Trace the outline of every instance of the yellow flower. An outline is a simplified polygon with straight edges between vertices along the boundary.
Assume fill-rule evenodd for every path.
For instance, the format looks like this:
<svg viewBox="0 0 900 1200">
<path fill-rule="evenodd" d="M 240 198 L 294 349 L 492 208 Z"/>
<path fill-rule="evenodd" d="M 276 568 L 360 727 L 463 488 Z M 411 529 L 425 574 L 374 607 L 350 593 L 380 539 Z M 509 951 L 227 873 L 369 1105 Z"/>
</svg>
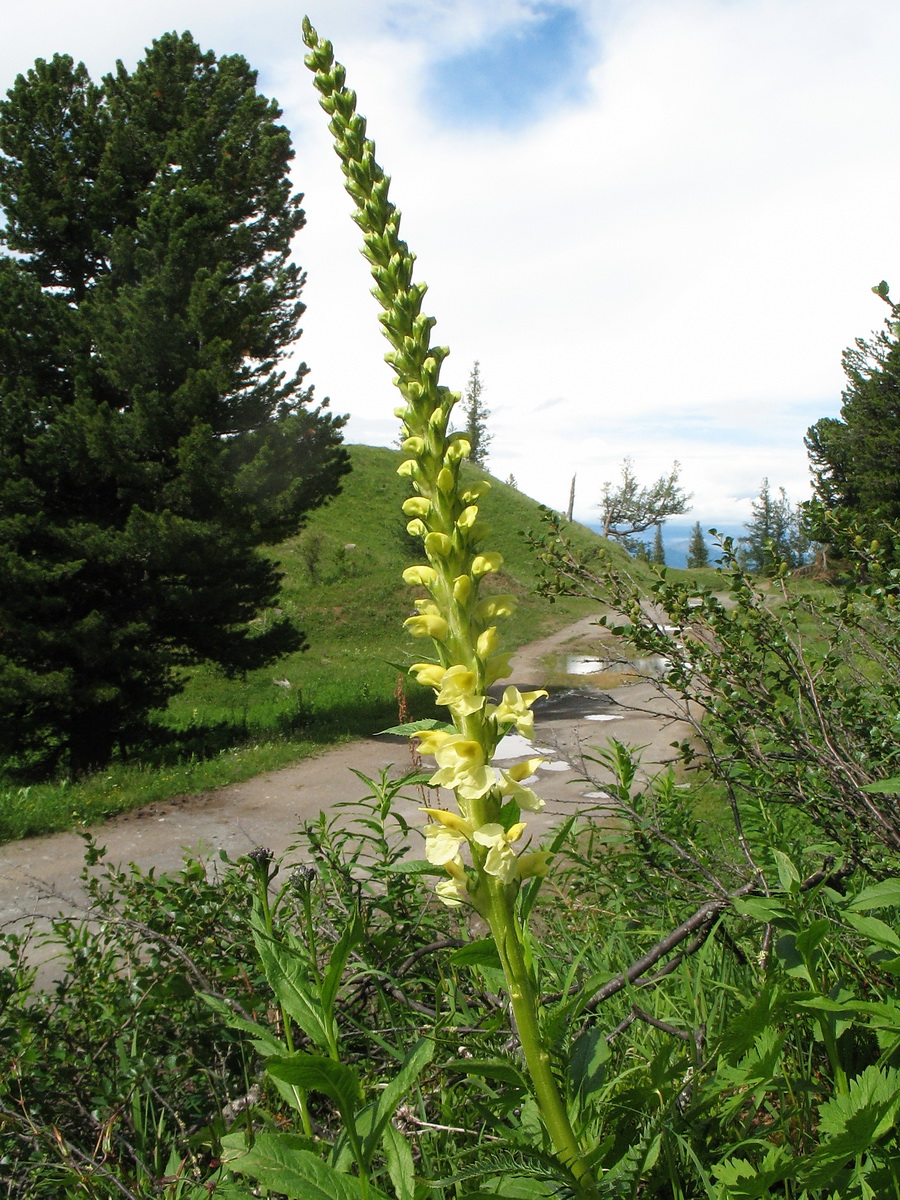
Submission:
<svg viewBox="0 0 900 1200">
<path fill-rule="evenodd" d="M 463 604 L 467 601 L 472 591 L 472 579 L 467 575 L 460 575 L 454 580 L 453 591 L 454 598 L 458 603 Z"/>
<path fill-rule="evenodd" d="M 437 747 L 434 753 L 439 769 L 428 782 L 433 786 L 441 786 L 458 791 L 461 798 L 469 800 L 484 796 L 497 782 L 496 770 L 484 762 L 484 753 L 479 743 L 457 735 L 451 735 Z"/>
<path fill-rule="evenodd" d="M 516 597 L 509 595 L 496 595 L 484 599 L 476 607 L 474 613 L 474 619 L 479 622 L 486 622 L 492 620 L 496 617 L 507 617 L 512 615 L 517 605 Z"/>
<path fill-rule="evenodd" d="M 449 444 L 445 456 L 445 462 L 455 462 L 469 457 L 471 453 L 471 444 L 464 436 L 458 435 L 451 435 L 452 439 Z"/>
<path fill-rule="evenodd" d="M 456 665 L 449 668 L 443 676 L 442 684 L 436 698 L 436 703 L 450 707 L 453 712 L 461 716 L 465 716 L 480 710 L 484 706 L 486 697 L 475 693 L 477 680 L 474 672 L 468 670 L 462 665 Z"/>
<path fill-rule="evenodd" d="M 446 668 L 438 664 L 430 663 L 413 663 L 409 669 L 409 673 L 414 674 L 418 683 L 423 686 L 430 686 L 436 689 L 440 687 L 442 679 L 446 672 Z"/>
<path fill-rule="evenodd" d="M 499 644 L 499 638 L 497 634 L 496 627 L 492 626 L 480 634 L 476 643 L 476 651 L 479 657 L 484 661 L 494 654 Z"/>
<path fill-rule="evenodd" d="M 452 546 L 450 537 L 443 533 L 434 531 L 427 534 L 424 538 L 424 548 L 429 558 L 447 558 L 451 552 Z"/>
<path fill-rule="evenodd" d="M 477 518 L 478 513 L 478 509 L 477 505 L 468 505 L 463 511 L 457 519 L 456 524 L 461 529 L 470 529 L 474 524 Z"/>
<path fill-rule="evenodd" d="M 420 586 L 431 587 L 436 583 L 439 577 L 436 571 L 432 567 L 424 565 L 416 565 L 405 569 L 402 574 L 403 581 L 412 586 Z"/>
<path fill-rule="evenodd" d="M 437 478 L 437 485 L 440 491 L 445 495 L 451 495 L 455 486 L 455 478 L 453 472 L 446 466 L 439 471 Z"/>
<path fill-rule="evenodd" d="M 450 907 L 458 907 L 469 901 L 466 872 L 461 858 L 457 856 L 443 864 L 448 873 L 451 877 L 435 886 L 435 893 L 443 903 Z"/>
<path fill-rule="evenodd" d="M 418 748 L 420 753 L 426 755 L 435 755 L 437 749 L 449 739 L 458 735 L 452 734 L 442 730 L 433 729 L 419 732 L 414 735 L 418 740 L 419 744 Z"/>
<path fill-rule="evenodd" d="M 466 488 L 461 495 L 461 499 L 464 504 L 472 504 L 483 498 L 491 489 L 491 485 L 487 480 L 483 480 L 472 486 Z"/>
<path fill-rule="evenodd" d="M 448 623 L 443 617 L 433 614 L 425 614 L 408 618 L 403 624 L 413 637 L 431 637 L 437 641 L 442 642 L 446 639 L 449 631 Z"/>
<path fill-rule="evenodd" d="M 533 757 L 516 764 L 505 770 L 505 774 L 511 779 L 519 782 L 534 775 L 538 768 L 547 760 L 541 757 Z"/>
<path fill-rule="evenodd" d="M 487 552 L 476 556 L 473 560 L 471 569 L 473 576 L 477 578 L 489 572 L 497 571 L 502 564 L 503 558 L 499 552 Z"/>
<path fill-rule="evenodd" d="M 488 850 L 484 865 L 485 872 L 498 878 L 504 883 L 508 883 L 518 875 L 517 859 L 511 844 L 519 839 L 524 831 L 526 825 L 520 822 L 514 825 L 507 831 L 498 823 L 488 823 L 475 830 L 471 839 Z"/>
<path fill-rule="evenodd" d="M 532 705 L 538 698 L 549 695 L 544 689 L 522 694 L 513 685 L 505 689 L 502 702 L 491 712 L 499 724 L 515 723 L 518 732 L 528 739 L 533 737 L 534 716 L 530 709 Z"/>
<path fill-rule="evenodd" d="M 424 807 L 420 809 L 434 821 L 451 829 L 464 834 L 466 838 L 470 837 L 473 830 L 470 822 L 460 815 L 450 810 Z"/>
<path fill-rule="evenodd" d="M 524 786 L 514 779 L 508 771 L 501 770 L 501 793 L 514 799 L 520 808 L 532 812 L 540 812 L 544 807 L 544 800 L 530 788 Z"/>
<path fill-rule="evenodd" d="M 426 840 L 425 852 L 427 861 L 435 865 L 443 865 L 459 856 L 461 845 L 467 842 L 467 838 L 462 832 L 451 829 L 442 824 L 430 824 L 425 827 L 424 832 Z"/>
<path fill-rule="evenodd" d="M 431 508 L 431 503 L 425 496 L 414 496 L 406 499 L 401 506 L 403 513 L 409 517 L 423 517 L 427 515 Z"/>
</svg>

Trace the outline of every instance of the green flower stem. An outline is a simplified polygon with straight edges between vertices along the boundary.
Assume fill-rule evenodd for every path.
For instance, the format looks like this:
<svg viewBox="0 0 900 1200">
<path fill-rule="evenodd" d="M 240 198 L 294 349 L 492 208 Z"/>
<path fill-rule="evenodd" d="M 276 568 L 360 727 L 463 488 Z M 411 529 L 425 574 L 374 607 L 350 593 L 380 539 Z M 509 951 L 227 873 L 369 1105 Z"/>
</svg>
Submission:
<svg viewBox="0 0 900 1200">
<path fill-rule="evenodd" d="M 589 1169 L 583 1158 L 552 1070 L 550 1055 L 540 1034 L 538 1016 L 538 998 L 533 976 L 525 961 L 522 938 L 509 886 L 490 878 L 488 886 L 488 902 L 485 915 L 497 946 L 506 979 L 518 1035 L 541 1116 L 560 1160 L 572 1173 L 586 1196 L 595 1195 L 594 1183 Z"/>
</svg>

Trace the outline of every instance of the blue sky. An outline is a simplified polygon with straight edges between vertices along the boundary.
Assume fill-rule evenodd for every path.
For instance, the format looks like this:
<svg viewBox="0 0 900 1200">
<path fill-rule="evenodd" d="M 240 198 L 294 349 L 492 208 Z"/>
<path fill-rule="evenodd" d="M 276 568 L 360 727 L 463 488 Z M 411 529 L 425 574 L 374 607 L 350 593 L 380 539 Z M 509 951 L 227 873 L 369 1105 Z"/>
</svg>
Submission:
<svg viewBox="0 0 900 1200">
<path fill-rule="evenodd" d="M 578 103 L 584 95 L 584 68 L 590 64 L 592 39 L 577 8 L 542 2 L 521 19 L 503 27 L 479 45 L 465 47 L 431 64 L 424 90 L 425 101 L 436 122 L 464 129 L 492 128 L 519 131 L 564 105 Z"/>
<path fill-rule="evenodd" d="M 577 472 L 576 515 L 590 521 L 603 484 L 629 454 L 642 481 L 657 477 L 677 458 L 702 525 L 741 523 L 764 476 L 798 500 L 809 490 L 803 435 L 812 421 L 840 410 L 841 350 L 880 326 L 885 308 L 869 289 L 883 277 L 900 289 L 895 197 L 900 193 L 900 162 L 892 151 L 900 121 L 900 6 L 893 0 L 442 0 L 310 0 L 308 14 L 345 63 L 392 187 L 442 341 L 452 348 L 442 379 L 460 390 L 478 358 L 492 419 L 491 468 L 543 502 L 564 508 L 572 475 Z M 216 53 L 243 52 L 259 70 L 261 89 L 279 99 L 295 141 L 295 186 L 304 192 L 308 222 L 296 248 L 308 276 L 301 355 L 319 392 L 350 417 L 349 439 L 391 445 L 396 398 L 348 200 L 303 56 L 299 30 L 303 9 L 283 0 L 82 0 L 35 0 L 8 17 L 0 50 L 0 87 L 40 56 L 69 51 L 99 77 L 120 57 L 132 66 L 149 40 L 168 29 L 186 29 Z"/>
</svg>

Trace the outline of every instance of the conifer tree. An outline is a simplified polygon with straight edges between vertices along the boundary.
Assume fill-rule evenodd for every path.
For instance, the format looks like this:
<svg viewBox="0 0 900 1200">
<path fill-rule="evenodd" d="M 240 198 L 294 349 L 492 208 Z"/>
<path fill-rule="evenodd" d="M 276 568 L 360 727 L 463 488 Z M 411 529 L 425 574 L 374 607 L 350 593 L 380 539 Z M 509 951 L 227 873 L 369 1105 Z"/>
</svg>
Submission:
<svg viewBox="0 0 900 1200">
<path fill-rule="evenodd" d="M 747 534 L 739 539 L 743 551 L 742 560 L 748 570 L 759 573 L 768 573 L 780 562 L 793 569 L 804 562 L 809 549 L 809 541 L 803 530 L 800 510 L 789 501 L 784 488 L 779 488 L 778 497 L 772 497 L 768 479 L 764 478 L 759 497 L 753 502 L 751 520 L 746 523 Z"/>
<path fill-rule="evenodd" d="M 695 569 L 709 566 L 709 552 L 698 520 L 693 527 L 686 560 L 687 569 Z"/>
<path fill-rule="evenodd" d="M 842 394 L 840 418 L 824 417 L 809 428 L 805 440 L 814 481 L 815 499 L 806 509 L 814 538 L 826 542 L 835 542 L 839 550 L 847 550 L 858 532 L 892 544 L 891 557 L 900 561 L 900 532 L 885 528 L 882 522 L 900 523 L 900 308 L 890 300 L 888 284 L 883 281 L 872 289 L 892 310 L 882 330 L 870 340 L 860 339 L 842 355 L 847 384 Z M 826 519 L 829 512 L 836 515 L 837 521 Z"/>
<path fill-rule="evenodd" d="M 208 660 L 235 674 L 303 645 L 303 634 L 286 618 L 254 633 L 249 621 L 279 596 L 279 571 L 261 548 L 297 531 L 305 513 L 336 493 L 347 463 L 338 420 L 314 405 L 303 381 L 307 367 L 279 367 L 299 332 L 301 272 L 290 260 L 291 241 L 305 221 L 287 174 L 292 152 L 277 106 L 255 91 L 256 75 L 242 57 L 203 53 L 189 35 L 168 34 L 154 43 L 132 73 L 121 64 L 98 85 L 67 55 L 37 61 L 0 103 L 0 192 L 7 257 L 0 259 L 0 680 L 0 752 L 13 767 L 80 769 L 106 762 L 115 746 L 143 737 L 149 714 L 178 690 L 185 666 Z"/>
<path fill-rule="evenodd" d="M 651 561 L 653 565 L 664 566 L 666 561 L 665 554 L 665 549 L 662 534 L 662 527 L 659 523 L 655 528 L 653 544 L 651 554 Z"/>
<path fill-rule="evenodd" d="M 487 462 L 487 448 L 493 436 L 488 432 L 487 423 L 490 413 L 482 398 L 483 384 L 480 373 L 480 364 L 477 360 L 473 366 L 464 396 L 463 409 L 466 420 L 465 430 L 466 436 L 471 446 L 470 460 L 485 469 Z"/>
</svg>

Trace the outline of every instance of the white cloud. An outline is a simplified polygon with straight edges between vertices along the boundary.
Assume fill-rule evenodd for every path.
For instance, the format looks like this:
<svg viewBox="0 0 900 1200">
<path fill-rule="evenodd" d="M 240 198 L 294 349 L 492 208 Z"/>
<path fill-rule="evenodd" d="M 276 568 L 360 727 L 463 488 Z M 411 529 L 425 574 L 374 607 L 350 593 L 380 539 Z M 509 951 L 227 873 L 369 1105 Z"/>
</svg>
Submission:
<svg viewBox="0 0 900 1200">
<path fill-rule="evenodd" d="M 658 474 L 678 458 L 701 520 L 741 520 L 764 475 L 798 499 L 807 492 L 807 469 L 802 437 L 811 420 L 838 412 L 841 349 L 880 324 L 884 310 L 868 288 L 896 271 L 897 253 L 889 239 L 900 172 L 892 147 L 900 114 L 900 9 L 890 0 L 655 0 L 586 0 L 578 6 L 600 46 L 584 100 L 511 136 L 489 131 L 448 132 L 418 103 L 431 61 L 495 32 L 527 7 L 515 0 L 485 5 L 474 0 L 314 0 L 309 14 L 346 64 L 403 216 L 405 235 L 431 288 L 426 304 L 438 319 L 436 335 L 453 348 L 443 379 L 460 390 L 476 357 L 481 362 L 493 433 L 491 467 L 546 503 L 563 508 L 576 470 L 582 517 L 626 453 L 642 478 Z M 394 395 L 349 202 L 301 53 L 298 10 L 278 0 L 258 4 L 90 0 L 78 8 L 42 0 L 17 16 L 0 53 L 2 80 L 55 49 L 69 50 L 99 75 L 118 55 L 133 63 L 145 43 L 166 28 L 187 28 L 218 52 L 243 51 L 260 70 L 262 87 L 280 99 L 297 146 L 296 182 L 306 195 L 308 226 L 297 246 L 309 276 L 301 350 L 320 394 L 331 394 L 336 411 L 352 413 L 348 438 L 392 442 Z"/>
</svg>

